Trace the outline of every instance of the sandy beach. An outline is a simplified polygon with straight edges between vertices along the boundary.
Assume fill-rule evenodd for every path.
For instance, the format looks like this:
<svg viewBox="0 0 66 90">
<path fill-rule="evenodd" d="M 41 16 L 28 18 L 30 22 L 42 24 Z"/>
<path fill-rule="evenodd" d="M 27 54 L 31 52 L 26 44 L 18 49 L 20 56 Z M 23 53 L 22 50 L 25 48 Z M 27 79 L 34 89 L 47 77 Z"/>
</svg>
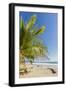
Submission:
<svg viewBox="0 0 66 90">
<path fill-rule="evenodd" d="M 26 65 L 28 72 L 24 74 L 21 73 L 21 69 L 20 71 L 19 74 L 20 72 L 19 77 L 20 78 L 24 78 L 37 77 L 46 77 L 57 76 L 57 71 L 58 73 L 57 69 L 57 65 L 36 65 L 26 64 Z M 20 70 L 22 67 L 22 65 L 20 65 Z"/>
</svg>

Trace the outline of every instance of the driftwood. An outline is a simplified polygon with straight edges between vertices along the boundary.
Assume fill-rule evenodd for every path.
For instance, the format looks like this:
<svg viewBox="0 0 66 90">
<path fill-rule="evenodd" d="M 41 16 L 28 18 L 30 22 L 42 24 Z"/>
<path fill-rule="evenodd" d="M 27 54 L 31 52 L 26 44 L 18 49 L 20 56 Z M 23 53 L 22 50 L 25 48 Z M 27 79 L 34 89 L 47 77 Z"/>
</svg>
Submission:
<svg viewBox="0 0 66 90">
<path fill-rule="evenodd" d="M 51 68 L 47 68 L 52 71 L 53 75 L 54 74 L 57 72 L 53 69 Z"/>
</svg>

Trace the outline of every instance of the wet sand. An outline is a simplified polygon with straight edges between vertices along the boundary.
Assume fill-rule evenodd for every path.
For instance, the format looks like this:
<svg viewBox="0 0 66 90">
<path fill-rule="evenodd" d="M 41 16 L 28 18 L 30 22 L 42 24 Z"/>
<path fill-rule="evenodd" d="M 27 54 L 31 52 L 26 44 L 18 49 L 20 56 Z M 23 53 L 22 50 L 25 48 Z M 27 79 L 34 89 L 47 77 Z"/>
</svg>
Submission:
<svg viewBox="0 0 66 90">
<path fill-rule="evenodd" d="M 57 76 L 57 71 L 58 73 L 57 69 L 57 65 L 36 65 L 26 64 L 27 70 L 28 72 L 24 74 L 20 74 L 19 77 L 20 78 L 24 78 L 37 77 L 48 77 L 53 76 L 51 77 Z M 20 70 L 22 68 L 21 64 L 20 66 Z M 21 70 L 20 71 L 21 73 Z"/>
</svg>

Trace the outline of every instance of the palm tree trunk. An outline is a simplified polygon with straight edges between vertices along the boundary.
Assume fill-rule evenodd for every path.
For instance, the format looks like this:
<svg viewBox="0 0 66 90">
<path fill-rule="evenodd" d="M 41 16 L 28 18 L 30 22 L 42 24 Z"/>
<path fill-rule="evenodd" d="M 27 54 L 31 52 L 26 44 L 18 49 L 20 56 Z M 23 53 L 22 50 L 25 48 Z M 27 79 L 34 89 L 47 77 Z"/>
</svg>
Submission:
<svg viewBox="0 0 66 90">
<path fill-rule="evenodd" d="M 23 55 L 21 54 L 23 53 L 20 53 L 19 58 L 19 72 L 20 74 L 24 74 L 27 73 L 27 68 L 25 63 L 25 59 Z"/>
</svg>

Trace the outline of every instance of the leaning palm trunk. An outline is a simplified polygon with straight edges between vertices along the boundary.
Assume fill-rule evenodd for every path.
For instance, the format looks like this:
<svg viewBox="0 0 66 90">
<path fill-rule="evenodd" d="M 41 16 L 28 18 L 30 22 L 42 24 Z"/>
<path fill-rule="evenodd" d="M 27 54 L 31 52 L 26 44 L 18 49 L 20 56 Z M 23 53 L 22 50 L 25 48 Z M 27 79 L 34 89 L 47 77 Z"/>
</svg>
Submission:
<svg viewBox="0 0 66 90">
<path fill-rule="evenodd" d="M 19 62 L 19 70 L 20 74 L 28 73 L 27 72 L 27 68 L 25 63 L 25 59 L 22 53 L 20 51 L 19 59 L 20 57 Z"/>
</svg>

